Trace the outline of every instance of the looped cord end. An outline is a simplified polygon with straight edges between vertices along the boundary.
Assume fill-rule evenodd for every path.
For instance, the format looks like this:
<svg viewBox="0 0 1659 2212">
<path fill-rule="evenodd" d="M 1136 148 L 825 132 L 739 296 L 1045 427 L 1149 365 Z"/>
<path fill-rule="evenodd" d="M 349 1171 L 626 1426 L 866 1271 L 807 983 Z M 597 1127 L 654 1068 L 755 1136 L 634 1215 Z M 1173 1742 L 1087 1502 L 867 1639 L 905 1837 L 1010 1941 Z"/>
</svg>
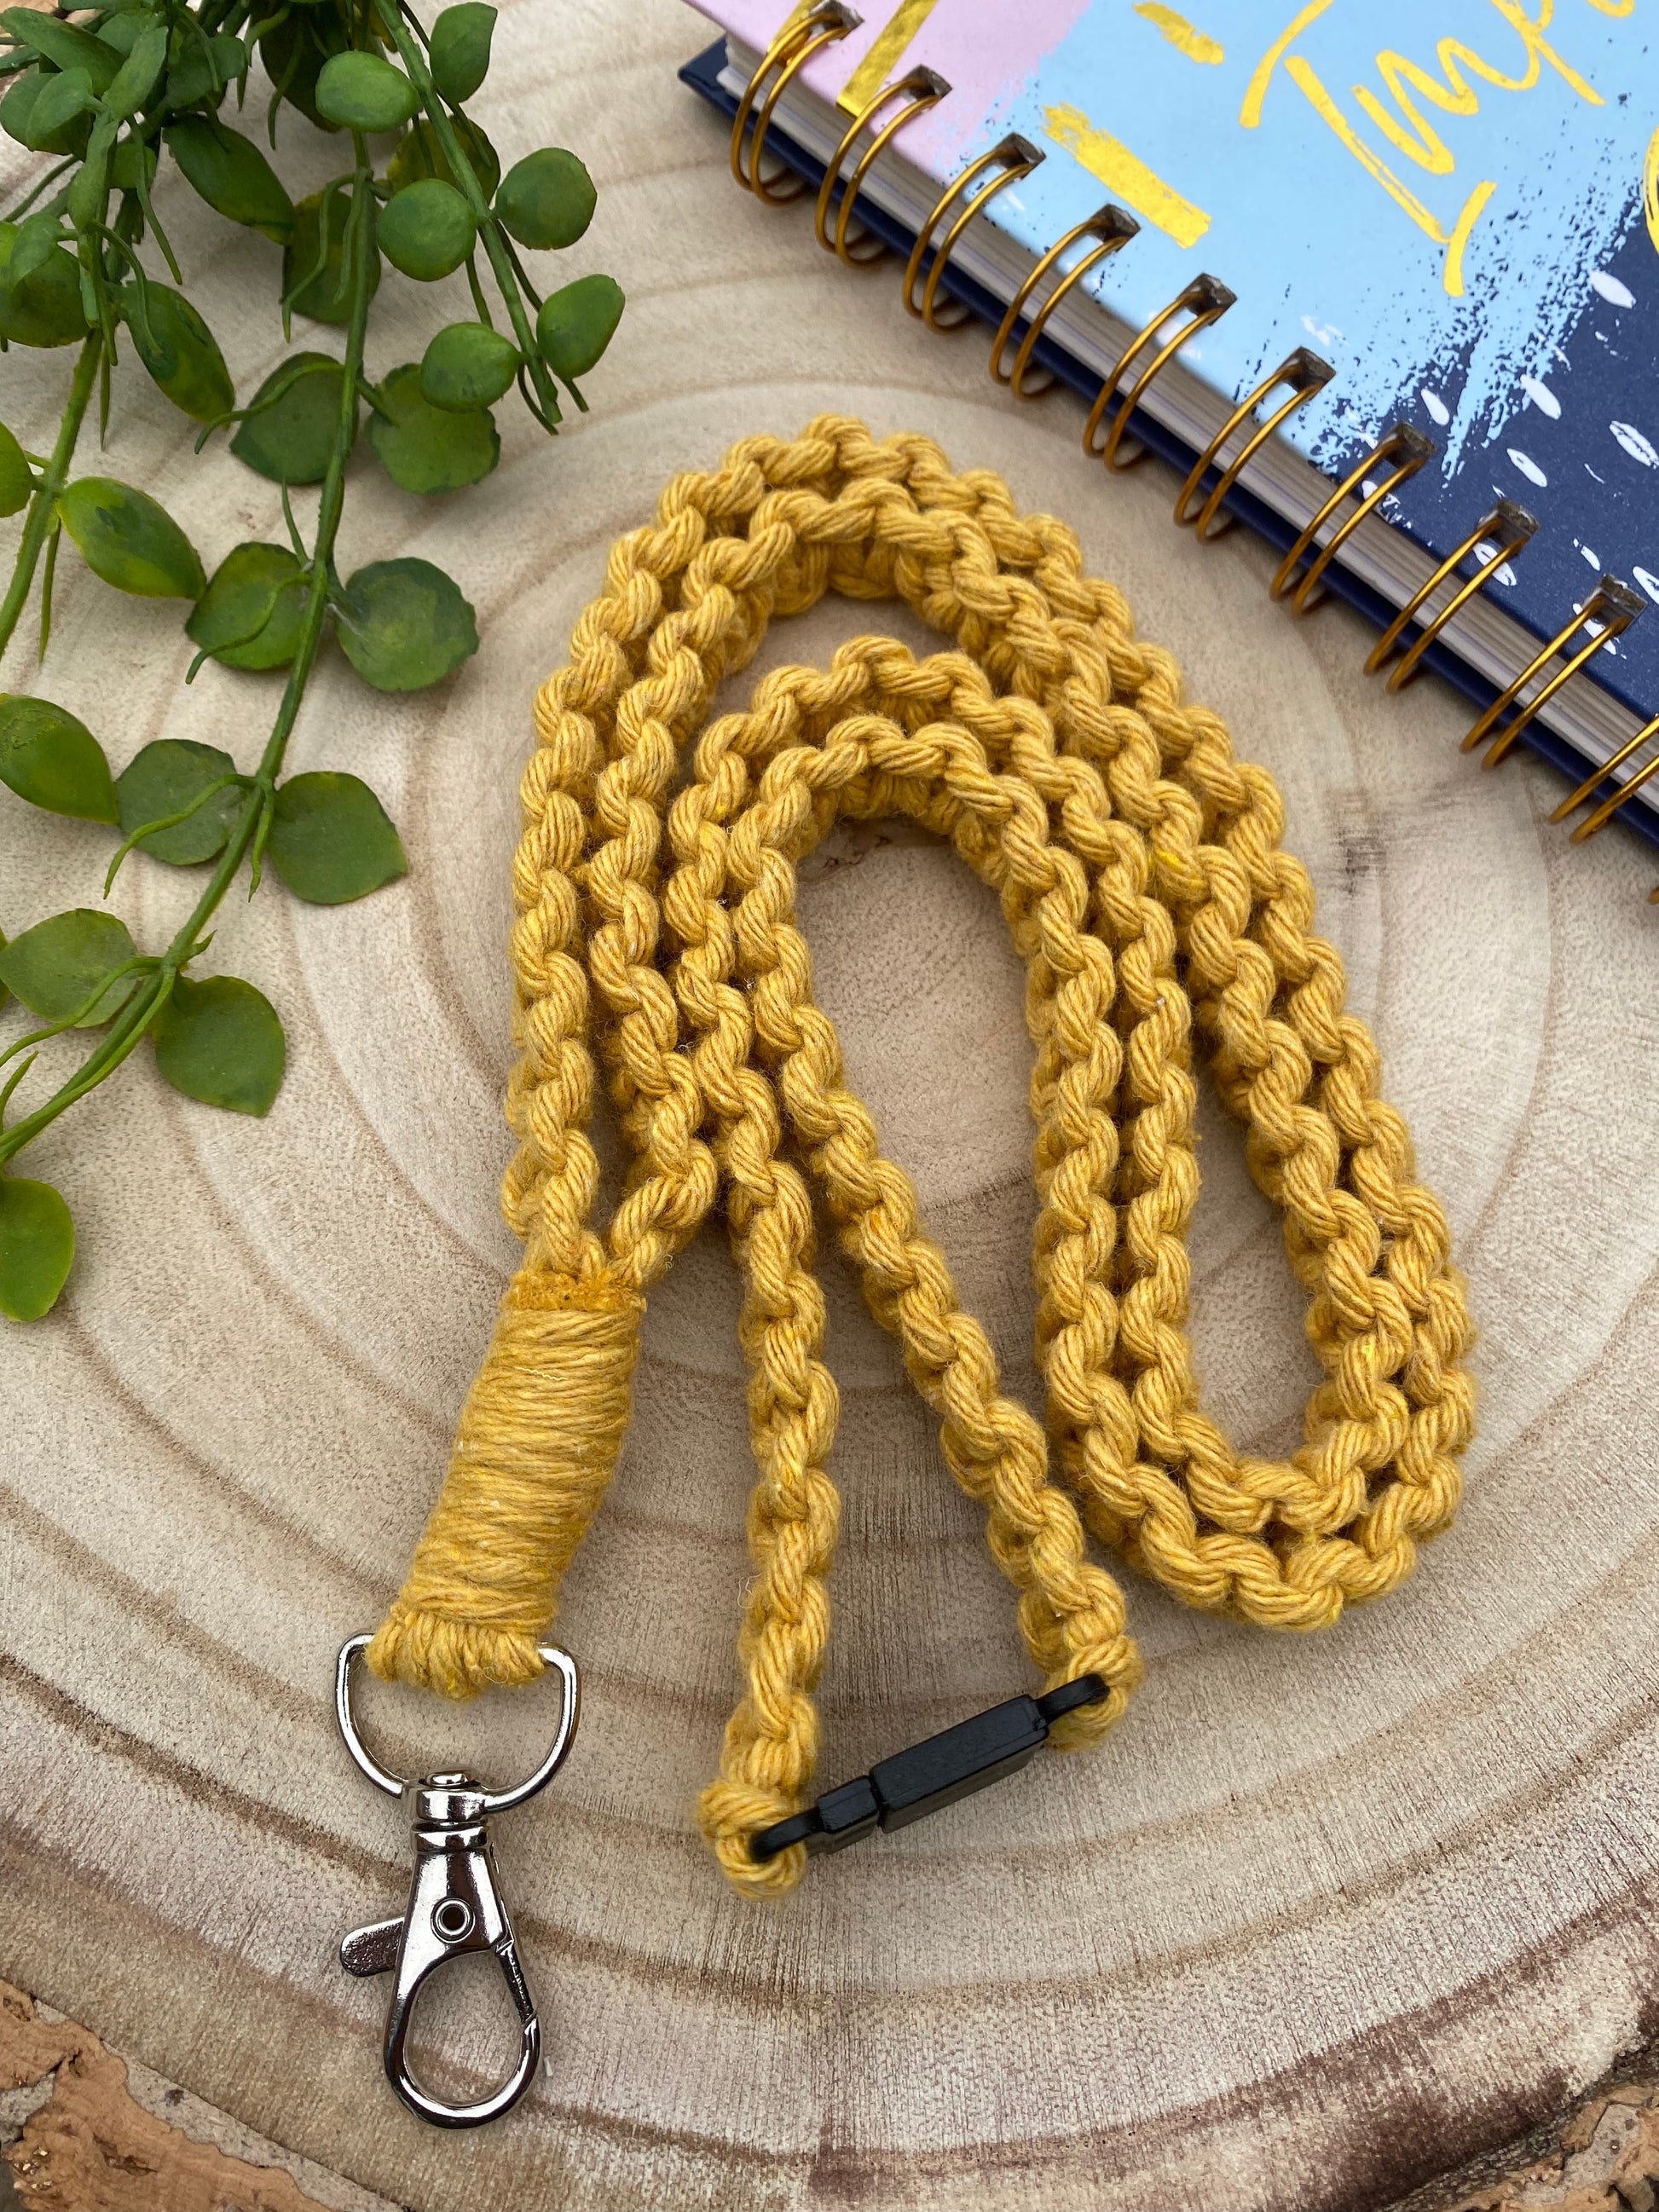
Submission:
<svg viewBox="0 0 1659 2212">
<path fill-rule="evenodd" d="M 534 1632 L 485 1628 L 410 1603 L 400 1594 L 364 1654 L 368 1667 L 381 1680 L 403 1681 L 459 1700 L 470 1698 L 486 1687 L 527 1685 L 544 1670 Z"/>
<path fill-rule="evenodd" d="M 1106 1673 L 1099 1665 L 1079 1671 L 1099 1672 L 1109 1685 L 1107 1696 L 1065 1712 L 1049 1723 L 1048 1747 L 1060 1752 L 1072 1752 L 1095 1747 L 1115 1729 L 1126 1712 L 1133 1691 L 1139 1687 L 1143 1670 L 1139 1652 L 1126 1636 L 1105 1654 L 1111 1672 Z M 1044 1694 L 1061 1686 L 1072 1675 L 1064 1670 L 1044 1683 Z"/>
<path fill-rule="evenodd" d="M 605 1274 L 580 1282 L 526 1267 L 515 1276 L 504 1297 L 492 1342 L 464 1406 L 448 1474 L 416 1549 L 409 1577 L 366 1655 L 374 1671 L 455 1698 L 534 1679 L 543 1666 L 537 1650 L 555 1614 L 558 1584 L 607 1486 L 626 1431 L 644 1300 Z"/>
<path fill-rule="evenodd" d="M 808 1855 L 804 1844 L 795 1844 L 767 1860 L 757 1862 L 751 1855 L 751 1838 L 799 1810 L 801 1800 L 787 1793 L 735 1780 L 721 1779 L 704 1789 L 697 1802 L 697 1820 L 725 1875 L 739 1893 L 753 1900 L 777 1900 L 797 1887 L 807 1869 Z"/>
</svg>

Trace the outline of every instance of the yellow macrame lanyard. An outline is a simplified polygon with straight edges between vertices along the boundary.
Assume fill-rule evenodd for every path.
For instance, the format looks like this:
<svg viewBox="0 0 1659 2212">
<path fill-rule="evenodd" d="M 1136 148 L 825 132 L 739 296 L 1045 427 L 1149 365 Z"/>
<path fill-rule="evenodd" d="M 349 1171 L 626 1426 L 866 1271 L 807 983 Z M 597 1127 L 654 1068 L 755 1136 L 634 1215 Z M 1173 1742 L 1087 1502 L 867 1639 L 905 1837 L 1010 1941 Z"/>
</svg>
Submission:
<svg viewBox="0 0 1659 2212">
<path fill-rule="evenodd" d="M 897 1339 L 958 1483 L 985 1508 L 992 1553 L 1017 1589 L 1024 1638 L 1050 1691 L 1093 1674 L 1104 1692 L 1054 1723 L 1062 1746 L 1095 1741 L 1118 1719 L 1141 1671 L 1117 1584 L 1088 1558 L 1083 1526 L 1188 1603 L 1273 1627 L 1318 1627 L 1394 1586 L 1455 1510 L 1473 1415 L 1468 1315 L 1440 1205 L 1417 1182 L 1402 1118 L 1378 1097 L 1376 1046 L 1345 1004 L 1342 963 L 1315 934 L 1309 877 L 1279 846 L 1284 807 L 1272 777 L 1237 758 L 1218 717 L 1185 702 L 1172 657 L 1137 638 L 1118 590 L 1085 574 L 1074 535 L 1051 516 L 1021 514 L 994 473 L 952 474 L 933 443 L 825 416 L 794 440 L 746 439 L 712 473 L 680 475 L 661 494 L 656 522 L 619 540 L 562 666 L 541 690 L 513 875 L 519 1064 L 507 1107 L 520 1148 L 505 1178 L 506 1214 L 527 1248 L 461 1417 L 452 1465 L 403 1589 L 368 1651 L 375 1671 L 456 1697 L 536 1676 L 559 1584 L 610 1480 L 624 1436 L 645 1297 L 723 1196 L 745 1289 L 741 1328 L 758 1476 L 748 1520 L 756 1571 L 738 1645 L 748 1680 L 699 1815 L 727 1876 L 751 1895 L 787 1892 L 805 1868 L 802 1843 L 757 1860 L 753 1843 L 811 1796 L 839 1498 L 827 1468 L 836 1420 L 806 1176 L 817 1177 L 875 1316 Z M 1036 1190 L 1037 1351 L 1048 1394 L 1048 1431 L 1001 1390 L 995 1359 L 844 1073 L 794 915 L 797 866 L 837 821 L 896 814 L 945 838 L 998 896 L 1028 974 Z M 1200 1407 L 1188 1332 L 1195 1028 L 1260 1187 L 1279 1207 L 1322 1375 L 1289 1462 L 1240 1455 Z M 772 618 L 810 609 L 826 592 L 905 602 L 955 648 L 921 660 L 890 637 L 854 638 L 824 668 L 783 667 L 760 681 L 748 711 L 707 720 L 715 685 L 752 658 Z M 600 1171 L 589 1134 L 598 1056 L 632 1158 L 625 1194 L 603 1236 L 592 1225 Z M 682 751 L 696 741 L 692 779 L 674 792 Z"/>
</svg>

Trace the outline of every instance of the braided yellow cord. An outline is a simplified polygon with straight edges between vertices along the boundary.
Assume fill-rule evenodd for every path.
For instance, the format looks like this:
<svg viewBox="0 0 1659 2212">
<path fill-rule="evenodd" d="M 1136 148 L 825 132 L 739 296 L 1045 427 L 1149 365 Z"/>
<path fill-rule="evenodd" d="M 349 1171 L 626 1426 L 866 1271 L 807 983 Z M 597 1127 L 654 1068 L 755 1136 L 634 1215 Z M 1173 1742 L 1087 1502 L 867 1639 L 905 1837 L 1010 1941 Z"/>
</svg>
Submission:
<svg viewBox="0 0 1659 2212">
<path fill-rule="evenodd" d="M 803 1164 L 818 1178 L 875 1315 L 897 1338 L 958 1482 L 985 1507 L 993 1554 L 1018 1590 L 1024 1639 L 1050 1686 L 1093 1670 L 1111 1691 L 1055 1730 L 1067 1745 L 1097 1740 L 1119 1717 L 1140 1672 L 1116 1583 L 1087 1559 L 1080 1522 L 1188 1602 L 1272 1626 L 1316 1627 L 1398 1583 L 1458 1502 L 1457 1457 L 1472 1434 L 1468 1314 L 1438 1202 L 1416 1182 L 1404 1123 L 1377 1096 L 1375 1042 L 1345 1006 L 1340 959 L 1316 936 L 1306 872 L 1278 848 L 1283 805 L 1267 772 L 1237 760 L 1217 717 L 1185 702 L 1171 656 L 1136 639 L 1118 591 L 1084 574 L 1074 536 L 1051 516 L 1019 514 L 994 473 L 951 474 L 935 445 L 828 416 L 793 441 L 744 440 L 713 474 L 680 476 L 662 493 L 656 523 L 619 541 L 563 666 L 541 691 L 514 878 L 520 1062 L 507 1101 L 520 1149 L 505 1179 L 505 1210 L 528 1249 L 462 1419 L 453 1464 L 404 1586 L 369 1655 L 378 1669 L 453 1695 L 533 1675 L 561 1575 L 597 1505 L 622 1440 L 643 1297 L 723 1196 L 747 1291 L 741 1323 L 758 1480 L 749 1516 L 756 1574 L 738 1644 L 748 1680 L 700 1815 L 728 1876 L 750 1893 L 780 1893 L 800 1878 L 802 1847 L 755 1866 L 748 1840 L 810 1798 L 838 1497 L 825 1468 L 836 1419 Z M 1027 969 L 1037 1188 L 1038 1340 L 1063 1491 L 1050 1482 L 1042 1429 L 1001 1391 L 995 1359 L 844 1073 L 794 918 L 795 866 L 836 821 L 901 812 L 947 839 L 998 895 Z M 1260 1187 L 1279 1205 L 1322 1375 L 1291 1462 L 1241 1457 L 1200 1407 L 1188 1335 L 1188 1227 L 1197 1189 L 1189 1049 L 1194 1018 Z M 811 606 L 826 592 L 905 601 L 958 648 L 919 661 L 890 638 L 856 638 L 823 670 L 787 666 L 760 682 L 748 712 L 705 721 L 715 684 L 752 657 L 770 619 Z M 633 1159 L 626 1192 L 603 1240 L 591 1226 L 599 1171 L 589 1135 L 597 1043 Z M 691 781 L 670 799 L 680 754 L 701 729 Z"/>
</svg>

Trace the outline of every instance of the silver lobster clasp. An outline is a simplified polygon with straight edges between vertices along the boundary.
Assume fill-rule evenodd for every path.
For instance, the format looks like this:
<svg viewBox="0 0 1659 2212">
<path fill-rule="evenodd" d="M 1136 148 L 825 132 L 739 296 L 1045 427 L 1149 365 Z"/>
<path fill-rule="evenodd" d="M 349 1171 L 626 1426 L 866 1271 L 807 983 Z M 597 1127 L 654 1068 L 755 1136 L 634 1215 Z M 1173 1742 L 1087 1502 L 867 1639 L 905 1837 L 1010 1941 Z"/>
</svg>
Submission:
<svg viewBox="0 0 1659 2212">
<path fill-rule="evenodd" d="M 356 1976 L 395 1972 L 383 2048 L 386 2072 L 398 2097 L 419 2117 L 438 2126 L 478 2126 L 507 2112 L 525 2093 L 540 2063 L 541 2039 L 535 2004 L 519 1961 L 512 1925 L 499 1891 L 488 1820 L 525 1802 L 549 1782 L 562 1763 L 575 1737 L 580 1706 L 577 1668 L 569 1655 L 556 1646 L 540 1646 L 540 1656 L 562 1677 L 563 1700 L 556 1738 L 545 1759 L 528 1778 L 509 1790 L 489 1792 L 464 1773 L 440 1774 L 414 1783 L 388 1772 L 362 1743 L 351 1709 L 351 1665 L 373 1639 L 361 1633 L 343 1644 L 337 1664 L 336 1713 L 345 1745 L 362 1771 L 379 1788 L 400 1799 L 412 1792 L 415 1863 L 409 1903 L 403 1916 L 355 1929 L 340 1943 L 340 1965 Z M 430 1975 L 454 1958 L 485 1949 L 495 1952 L 517 2010 L 521 2031 L 521 2056 L 512 2075 L 489 2096 L 467 2106 L 447 2106 L 422 2088 L 410 2071 L 404 2049 L 417 1994 Z"/>
</svg>

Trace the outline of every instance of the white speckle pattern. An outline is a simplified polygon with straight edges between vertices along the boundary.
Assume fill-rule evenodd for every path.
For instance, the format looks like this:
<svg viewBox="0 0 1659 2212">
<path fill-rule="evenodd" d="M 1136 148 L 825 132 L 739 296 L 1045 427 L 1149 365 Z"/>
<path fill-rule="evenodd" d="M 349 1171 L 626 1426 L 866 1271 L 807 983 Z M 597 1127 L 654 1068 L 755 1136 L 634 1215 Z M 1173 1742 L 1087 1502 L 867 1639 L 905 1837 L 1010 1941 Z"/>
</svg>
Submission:
<svg viewBox="0 0 1659 2212">
<path fill-rule="evenodd" d="M 1508 458 L 1514 467 L 1530 483 L 1539 487 L 1546 487 L 1548 480 L 1544 471 L 1529 456 L 1517 449 L 1508 449 Z"/>
<path fill-rule="evenodd" d="M 1628 308 L 1635 305 L 1635 296 L 1621 281 L 1603 271 L 1592 272 L 1589 281 L 1594 290 L 1602 298 L 1617 307 Z"/>
<path fill-rule="evenodd" d="M 1659 468 L 1659 451 L 1643 433 L 1629 423 L 1615 422 L 1609 425 L 1613 435 L 1626 453 L 1644 465 L 1652 468 Z"/>
<path fill-rule="evenodd" d="M 1601 568 L 1600 556 L 1587 546 L 1580 546 L 1581 556 L 1599 574 Z"/>
<path fill-rule="evenodd" d="M 1524 375 L 1520 378 L 1521 386 L 1530 402 L 1552 420 L 1559 419 L 1562 412 L 1560 402 L 1544 383 L 1532 377 Z"/>
<path fill-rule="evenodd" d="M 1450 411 L 1437 394 L 1425 386 L 1419 394 L 1431 419 L 1440 427 L 1445 427 L 1450 421 Z"/>
<path fill-rule="evenodd" d="M 1639 565 L 1632 568 L 1632 574 L 1634 580 L 1653 603 L 1659 604 L 1659 577 Z"/>
<path fill-rule="evenodd" d="M 1516 581 L 1516 574 L 1511 565 L 1505 562 L 1490 573 L 1487 581 L 1494 580 L 1505 586 L 1512 586 Z M 1476 558 L 1482 562 L 1491 562 L 1498 549 L 1494 542 L 1482 539 L 1474 550 Z"/>
<path fill-rule="evenodd" d="M 1342 339 L 1342 331 L 1334 325 L 1322 324 L 1312 315 L 1305 314 L 1301 319 L 1304 329 L 1322 345 L 1332 346 Z"/>
</svg>

